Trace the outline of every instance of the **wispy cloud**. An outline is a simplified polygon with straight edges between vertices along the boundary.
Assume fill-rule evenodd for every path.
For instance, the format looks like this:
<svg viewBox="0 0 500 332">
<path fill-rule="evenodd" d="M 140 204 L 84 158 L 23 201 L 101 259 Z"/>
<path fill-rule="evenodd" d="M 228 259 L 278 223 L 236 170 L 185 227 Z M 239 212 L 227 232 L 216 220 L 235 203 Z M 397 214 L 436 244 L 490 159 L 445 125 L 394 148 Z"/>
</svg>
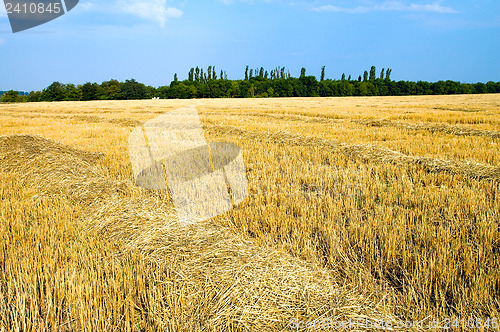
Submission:
<svg viewBox="0 0 500 332">
<path fill-rule="evenodd" d="M 6 43 L 5 39 L 0 38 L 0 46 Z"/>
<path fill-rule="evenodd" d="M 76 8 L 79 11 L 83 11 L 83 12 L 95 10 L 96 8 L 96 2 L 80 2 Z M 98 4 L 97 5 L 98 7 Z"/>
<path fill-rule="evenodd" d="M 313 11 L 322 12 L 332 12 L 354 14 L 358 14 L 370 12 L 383 11 L 419 12 L 427 12 L 451 14 L 458 12 L 450 7 L 443 6 L 437 2 L 429 4 L 414 4 L 416 3 L 406 4 L 400 1 L 387 1 L 380 4 L 375 4 L 366 6 L 350 7 L 343 7 L 331 5 L 326 5 L 312 8 Z"/>
<path fill-rule="evenodd" d="M 110 1 L 100 0 L 92 0 L 79 3 L 78 8 L 79 13 L 90 12 L 94 12 L 108 15 L 112 14 L 127 15 L 132 15 L 159 25 L 163 27 L 167 21 L 171 18 L 179 17 L 183 15 L 182 9 L 167 6 L 167 0 L 114 0 Z"/>
<path fill-rule="evenodd" d="M 248 4 L 255 4 L 255 1 L 253 0 L 215 0 L 222 3 L 226 5 L 231 5 L 237 2 L 240 2 Z M 266 3 L 273 1 L 271 0 L 261 0 Z"/>
<path fill-rule="evenodd" d="M 331 5 L 323 5 L 325 6 L 316 7 L 312 9 L 313 11 L 322 12 L 330 12 L 345 13 L 354 14 L 361 13 L 365 13 L 373 10 L 372 8 L 368 7 L 358 6 L 360 7 L 352 7 L 350 8 L 346 7 L 342 7 Z"/>
<path fill-rule="evenodd" d="M 168 19 L 182 16 L 183 12 L 179 9 L 172 7 L 167 7 L 166 0 L 118 0 L 116 6 L 116 7 L 120 12 L 133 15 L 139 17 L 143 19 L 152 21 L 158 24 L 163 27 Z"/>
</svg>

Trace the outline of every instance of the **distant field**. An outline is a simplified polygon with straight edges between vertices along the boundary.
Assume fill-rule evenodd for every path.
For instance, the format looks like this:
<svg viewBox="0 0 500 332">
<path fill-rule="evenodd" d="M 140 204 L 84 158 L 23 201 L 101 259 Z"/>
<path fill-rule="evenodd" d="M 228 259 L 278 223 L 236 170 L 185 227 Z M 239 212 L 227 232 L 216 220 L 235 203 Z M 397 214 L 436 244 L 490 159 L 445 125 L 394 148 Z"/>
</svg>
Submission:
<svg viewBox="0 0 500 332">
<path fill-rule="evenodd" d="M 359 318 L 388 322 L 429 320 L 460 319 L 460 328 L 466 329 L 471 320 L 487 330 L 500 313 L 500 94 L 447 96 L 119 101 L 0 104 L 0 330 L 241 330 L 264 331 L 291 330 L 311 324 L 307 330 L 321 329 L 319 322 L 340 322 Z M 233 142 L 242 148 L 251 195 L 237 208 L 211 220 L 184 228 L 178 226 L 166 193 L 142 190 L 134 186 L 128 154 L 128 136 L 135 126 L 158 115 L 188 105 L 197 105 L 207 140 Z"/>
</svg>

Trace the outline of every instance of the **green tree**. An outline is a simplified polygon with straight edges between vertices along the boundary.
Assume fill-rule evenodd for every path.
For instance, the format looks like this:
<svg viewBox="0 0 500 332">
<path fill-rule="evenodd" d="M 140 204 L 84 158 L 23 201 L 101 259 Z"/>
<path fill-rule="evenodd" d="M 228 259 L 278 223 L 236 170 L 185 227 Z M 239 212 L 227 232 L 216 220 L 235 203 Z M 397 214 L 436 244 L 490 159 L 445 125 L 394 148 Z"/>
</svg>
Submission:
<svg viewBox="0 0 500 332">
<path fill-rule="evenodd" d="M 168 90 L 162 89 L 164 91 L 168 91 L 168 98 L 173 99 L 190 99 L 196 96 L 196 89 L 195 87 L 191 85 L 187 85 L 182 82 L 179 83 L 169 88 Z M 159 93 L 162 94 L 161 90 Z"/>
<path fill-rule="evenodd" d="M 15 102 L 19 102 L 24 101 L 22 96 L 16 91 L 12 90 L 9 90 L 2 95 L 0 99 L 1 102 L 10 102 L 8 103 Z"/>
<path fill-rule="evenodd" d="M 363 76 L 363 80 L 365 83 L 368 79 L 368 72 L 366 71 L 365 70 Z"/>
<path fill-rule="evenodd" d="M 202 98 L 206 98 L 210 97 L 210 90 L 208 85 L 204 83 L 198 86 L 198 97 Z"/>
<path fill-rule="evenodd" d="M 322 66 L 321 70 L 320 81 L 321 82 L 323 82 L 325 78 L 325 66 Z"/>
<path fill-rule="evenodd" d="M 461 87 L 460 82 L 450 81 L 452 80 L 447 80 L 446 83 L 446 94 L 460 94 L 461 92 Z"/>
<path fill-rule="evenodd" d="M 98 100 L 99 89 L 99 85 L 96 83 L 92 83 L 88 82 L 84 84 L 80 87 L 81 93 L 81 100 L 86 101 L 94 100 Z"/>
<path fill-rule="evenodd" d="M 124 96 L 121 90 L 121 86 L 120 82 L 115 79 L 111 79 L 113 80 L 106 81 L 101 84 L 100 91 L 100 95 L 101 95 L 103 99 L 110 100 L 120 100 L 124 99 Z"/>
<path fill-rule="evenodd" d="M 389 82 L 391 81 L 391 79 L 392 69 L 388 68 L 386 72 L 386 76 L 385 80 Z"/>
<path fill-rule="evenodd" d="M 306 68 L 304 67 L 301 68 L 301 72 L 300 76 L 301 78 L 306 76 Z"/>
<path fill-rule="evenodd" d="M 274 90 L 271 86 L 267 91 L 268 97 L 274 97 Z"/>
<path fill-rule="evenodd" d="M 146 99 L 149 97 L 148 94 L 146 86 L 143 84 L 138 82 L 134 79 L 130 79 L 121 84 L 121 90 L 123 91 L 125 99 L 130 100 Z"/>
<path fill-rule="evenodd" d="M 64 100 L 65 96 L 65 85 L 59 82 L 54 82 L 42 91 L 40 100 L 43 101 L 60 101 Z"/>
<path fill-rule="evenodd" d="M 41 96 L 41 92 L 39 91 L 31 91 L 28 97 L 28 101 L 31 102 L 36 102 L 40 101 Z"/>
<path fill-rule="evenodd" d="M 67 101 L 80 101 L 81 99 L 81 90 L 77 88 L 74 84 L 66 84 L 65 87 L 65 96 L 64 100 Z"/>
<path fill-rule="evenodd" d="M 317 80 L 315 76 L 305 76 L 301 79 L 303 86 L 304 96 L 309 97 L 315 97 L 319 96 L 319 85 Z"/>
<path fill-rule="evenodd" d="M 375 81 L 376 77 L 376 67 L 374 66 L 372 66 L 370 70 L 369 79 L 371 82 Z"/>
<path fill-rule="evenodd" d="M 481 82 L 479 82 L 474 84 L 474 87 L 476 91 L 476 93 L 483 94 L 488 92 L 487 87 L 487 85 Z M 434 89 L 433 87 L 433 91 L 435 91 Z"/>
<path fill-rule="evenodd" d="M 431 95 L 433 92 L 430 83 L 425 81 L 421 81 L 417 82 L 417 88 L 419 92 L 419 94 L 424 95 Z"/>
<path fill-rule="evenodd" d="M 333 92 L 330 85 L 328 84 L 331 82 L 320 81 L 319 87 L 318 91 L 320 96 L 323 97 L 332 96 Z"/>
<path fill-rule="evenodd" d="M 500 89 L 500 84 L 498 82 L 496 83 L 492 81 L 488 81 L 486 84 L 488 94 L 489 93 L 498 93 L 500 92 L 499 87 Z"/>
<path fill-rule="evenodd" d="M 159 86 L 157 90 L 158 97 L 161 97 L 163 99 L 167 99 L 171 98 L 170 95 L 170 87 L 168 86 Z"/>
<path fill-rule="evenodd" d="M 238 97 L 242 97 L 241 93 L 240 86 L 237 81 L 231 81 L 230 86 L 228 93 L 229 96 L 233 98 Z"/>
</svg>

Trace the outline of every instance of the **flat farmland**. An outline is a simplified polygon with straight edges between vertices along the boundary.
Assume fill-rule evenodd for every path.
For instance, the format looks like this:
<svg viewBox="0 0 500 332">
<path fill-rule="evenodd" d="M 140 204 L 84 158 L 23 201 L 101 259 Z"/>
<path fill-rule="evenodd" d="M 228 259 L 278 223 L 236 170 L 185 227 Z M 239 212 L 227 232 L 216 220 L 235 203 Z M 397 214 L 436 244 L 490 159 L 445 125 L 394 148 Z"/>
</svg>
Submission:
<svg viewBox="0 0 500 332">
<path fill-rule="evenodd" d="M 471 320 L 484 330 L 494 327 L 500 315 L 500 94 L 476 95 L 388 97 L 163 100 L 0 104 L 0 330 L 52 330 L 57 331 L 136 330 L 141 331 L 242 330 L 261 331 L 292 330 L 351 329 L 339 323 L 356 320 L 396 324 L 404 322 L 456 321 L 458 329 L 467 329 Z M 249 186 L 249 196 L 233 210 L 206 221 L 185 227 L 178 223 L 168 192 L 139 189 L 133 182 L 127 139 L 135 127 L 166 112 L 193 105 L 197 108 L 207 141 L 235 142 L 242 150 Z"/>
</svg>

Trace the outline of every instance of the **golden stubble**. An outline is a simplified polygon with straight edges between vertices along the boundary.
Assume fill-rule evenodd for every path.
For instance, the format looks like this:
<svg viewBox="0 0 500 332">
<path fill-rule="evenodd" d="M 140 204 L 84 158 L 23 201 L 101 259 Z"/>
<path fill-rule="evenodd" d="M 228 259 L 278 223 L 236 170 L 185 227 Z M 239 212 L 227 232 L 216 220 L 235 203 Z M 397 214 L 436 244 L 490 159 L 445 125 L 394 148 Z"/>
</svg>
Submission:
<svg viewBox="0 0 500 332">
<path fill-rule="evenodd" d="M 291 318 L 306 322 L 324 318 L 338 321 L 356 318 L 420 320 L 427 317 L 480 318 L 499 317 L 500 223 L 500 95 L 466 95 L 462 96 L 403 97 L 112 101 L 9 104 L 0 104 L 0 219 L 0 329 L 7 330 L 273 330 L 290 328 Z M 143 191 L 133 185 L 128 154 L 128 135 L 135 126 L 169 110 L 196 104 L 208 141 L 232 141 L 242 148 L 251 195 L 234 210 L 206 222 L 182 228 L 176 222 L 168 193 Z"/>
</svg>

